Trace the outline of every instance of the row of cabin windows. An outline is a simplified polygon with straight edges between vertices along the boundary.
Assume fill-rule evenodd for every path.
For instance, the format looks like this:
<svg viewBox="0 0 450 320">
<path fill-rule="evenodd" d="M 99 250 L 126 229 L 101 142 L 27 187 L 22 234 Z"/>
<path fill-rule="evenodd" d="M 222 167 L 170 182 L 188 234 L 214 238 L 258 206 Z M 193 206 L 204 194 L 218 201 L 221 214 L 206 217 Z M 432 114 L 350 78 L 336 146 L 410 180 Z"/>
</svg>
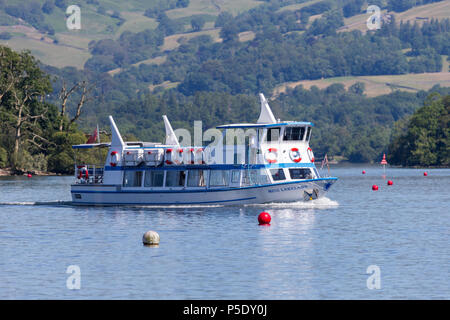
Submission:
<svg viewBox="0 0 450 320">
<path fill-rule="evenodd" d="M 143 182 L 143 187 L 185 187 L 206 187 L 209 178 L 209 187 L 215 187 L 228 186 L 231 178 L 231 184 L 239 184 L 241 175 L 241 170 L 191 170 L 187 171 L 177 170 L 167 170 L 166 175 L 164 180 L 165 171 L 154 170 L 146 172 L 144 178 L 144 171 L 125 171 L 123 178 L 123 187 L 141 187 Z M 265 170 L 242 170 L 242 179 L 244 185 L 267 184 L 270 182 Z"/>
<path fill-rule="evenodd" d="M 206 187 L 209 178 L 209 187 L 215 187 L 228 186 L 231 179 L 231 184 L 239 184 L 242 172 L 242 186 L 248 186 L 269 184 L 270 180 L 265 170 L 253 170 L 192 170 L 187 171 L 177 170 L 170 170 L 166 171 L 166 176 L 164 181 L 165 171 L 154 170 L 146 172 L 144 177 L 144 171 L 125 171 L 123 178 L 123 187 L 142 187 L 142 181 L 144 187 L 177 187 Z M 313 174 L 310 168 L 290 168 L 288 170 L 291 180 L 304 179 L 313 179 Z M 287 179 L 283 168 L 278 169 L 270 169 L 270 173 L 272 177 L 273 181 L 282 181 Z"/>
<path fill-rule="evenodd" d="M 313 178 L 313 174 L 311 169 L 309 168 L 292 168 L 288 169 L 290 177 L 292 180 L 303 179 L 311 179 Z M 284 170 L 281 168 L 277 169 L 270 169 L 271 176 L 274 181 L 279 181 L 286 180 L 286 176 Z M 318 174 L 316 170 L 316 175 L 318 178 Z"/>
<path fill-rule="evenodd" d="M 283 135 L 283 141 L 302 141 L 304 140 L 309 141 L 311 133 L 311 127 L 285 127 Z M 270 128 L 272 129 L 268 129 L 266 139 L 267 142 L 278 142 L 279 140 L 281 128 Z M 306 139 L 304 139 L 305 137 L 305 131 L 306 133 Z"/>
</svg>

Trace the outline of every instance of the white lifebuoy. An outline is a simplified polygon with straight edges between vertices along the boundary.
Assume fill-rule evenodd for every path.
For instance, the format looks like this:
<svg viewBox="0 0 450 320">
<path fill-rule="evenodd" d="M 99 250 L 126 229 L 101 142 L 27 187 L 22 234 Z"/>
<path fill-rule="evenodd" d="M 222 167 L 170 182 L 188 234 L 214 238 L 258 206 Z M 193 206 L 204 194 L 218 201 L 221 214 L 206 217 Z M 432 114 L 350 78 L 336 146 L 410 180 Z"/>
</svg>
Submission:
<svg viewBox="0 0 450 320">
<path fill-rule="evenodd" d="M 308 156 L 309 158 L 312 163 L 314 163 L 315 159 L 314 160 L 314 155 L 311 148 L 309 146 L 307 150 Z"/>
<path fill-rule="evenodd" d="M 178 165 L 182 163 L 183 161 L 183 157 L 182 152 L 183 154 L 183 149 L 178 149 L 175 153 L 173 149 L 169 148 L 170 149 L 166 149 L 166 158 L 165 163 L 169 165 L 176 164 Z"/>
<path fill-rule="evenodd" d="M 194 156 L 195 162 L 197 162 L 197 164 L 205 164 L 205 161 L 203 159 L 203 150 L 204 152 L 203 148 L 199 148 L 196 150 L 196 154 Z"/>
<path fill-rule="evenodd" d="M 172 149 L 170 148 L 168 149 L 166 149 L 166 157 L 171 159 L 171 157 Z M 171 160 L 167 159 L 165 161 L 166 164 L 171 165 L 173 162 Z"/>
<path fill-rule="evenodd" d="M 195 162 L 195 155 L 194 150 L 195 152 L 194 148 L 190 148 L 188 153 L 184 154 L 186 155 L 186 162 L 184 163 L 189 164 L 194 164 Z"/>
<path fill-rule="evenodd" d="M 183 149 L 181 148 L 176 151 L 178 152 L 173 154 L 173 155 L 177 154 L 177 156 L 175 156 L 174 162 L 178 165 L 182 164 L 183 160 Z"/>
<path fill-rule="evenodd" d="M 110 155 L 111 157 L 110 165 L 113 167 L 117 166 L 117 165 L 119 161 L 119 155 L 117 151 L 112 151 Z"/>
<path fill-rule="evenodd" d="M 302 160 L 301 155 L 298 149 L 299 148 L 292 148 L 289 153 L 290 157 L 292 161 L 297 163 L 301 161 Z"/>
<path fill-rule="evenodd" d="M 275 148 L 269 148 L 265 154 L 265 160 L 269 163 L 275 163 L 277 162 L 278 154 L 277 149 Z"/>
</svg>

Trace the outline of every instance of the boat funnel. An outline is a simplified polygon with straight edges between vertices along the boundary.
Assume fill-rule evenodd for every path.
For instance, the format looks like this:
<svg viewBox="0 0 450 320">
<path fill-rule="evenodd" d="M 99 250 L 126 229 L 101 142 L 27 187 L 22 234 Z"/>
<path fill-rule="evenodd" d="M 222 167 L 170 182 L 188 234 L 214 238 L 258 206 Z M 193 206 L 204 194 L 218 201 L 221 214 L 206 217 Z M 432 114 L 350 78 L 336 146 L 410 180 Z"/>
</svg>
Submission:
<svg viewBox="0 0 450 320">
<path fill-rule="evenodd" d="M 123 148 L 125 144 L 115 123 L 112 116 L 110 114 L 109 118 L 111 126 L 112 137 L 111 140 L 111 147 L 116 147 Z"/>
<path fill-rule="evenodd" d="M 259 118 L 257 122 L 258 123 L 264 124 L 277 123 L 277 122 L 266 99 L 262 93 L 259 94 L 260 97 L 261 107 L 261 112 Z"/>
<path fill-rule="evenodd" d="M 163 118 L 165 126 L 166 135 L 165 144 L 168 145 L 174 145 L 179 146 L 179 143 L 177 138 L 168 119 L 166 115 L 163 115 Z"/>
</svg>

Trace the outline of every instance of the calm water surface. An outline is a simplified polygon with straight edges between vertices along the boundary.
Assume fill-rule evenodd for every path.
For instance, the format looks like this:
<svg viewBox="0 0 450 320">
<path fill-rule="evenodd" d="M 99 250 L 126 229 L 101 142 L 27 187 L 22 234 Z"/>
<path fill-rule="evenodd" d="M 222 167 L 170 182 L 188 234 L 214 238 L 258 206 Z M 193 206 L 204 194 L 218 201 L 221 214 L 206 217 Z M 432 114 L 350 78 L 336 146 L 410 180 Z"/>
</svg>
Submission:
<svg viewBox="0 0 450 320">
<path fill-rule="evenodd" d="M 366 175 L 361 174 L 362 167 L 332 167 L 332 174 L 340 178 L 327 197 L 316 202 L 287 204 L 217 207 L 172 207 L 168 208 L 134 207 L 74 207 L 59 201 L 70 201 L 70 177 L 0 178 L 0 299 L 419 299 L 450 299 L 450 169 L 429 170 L 426 178 L 420 169 L 387 169 L 385 180 L 381 167 L 365 167 Z M 66 272 L 69 265 L 78 265 L 81 271 L 81 289 L 69 290 L 65 284 L 69 276 Z M 372 265 L 379 266 L 382 289 L 368 290 L 366 269 Z M 157 249 L 142 246 L 142 236 L 148 229 L 160 233 L 161 243 Z M 272 215 L 272 226 L 258 226 L 257 217 L 263 209 Z M 372 184 L 379 184 L 379 192 L 371 191 Z M 392 187 L 385 185 L 388 179 L 395 181 Z"/>
</svg>

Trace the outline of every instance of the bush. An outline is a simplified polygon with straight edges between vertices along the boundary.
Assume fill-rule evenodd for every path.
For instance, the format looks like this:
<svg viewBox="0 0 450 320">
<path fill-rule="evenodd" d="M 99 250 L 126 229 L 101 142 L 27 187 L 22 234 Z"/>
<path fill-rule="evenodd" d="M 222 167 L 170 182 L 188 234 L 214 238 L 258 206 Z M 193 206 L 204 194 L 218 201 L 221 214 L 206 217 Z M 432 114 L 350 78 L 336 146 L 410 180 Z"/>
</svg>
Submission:
<svg viewBox="0 0 450 320">
<path fill-rule="evenodd" d="M 8 163 L 8 156 L 7 152 L 4 148 L 0 147 L 0 167 L 6 167 Z"/>
<path fill-rule="evenodd" d="M 16 164 L 16 168 L 26 172 L 29 171 L 47 171 L 47 160 L 44 154 L 38 154 L 33 156 L 27 151 L 23 149 L 19 152 L 19 153 Z"/>
<path fill-rule="evenodd" d="M 48 161 L 48 170 L 52 172 L 66 174 L 72 174 L 74 171 L 74 167 L 73 158 L 66 152 L 61 152 L 61 153 L 50 155 Z"/>
</svg>

